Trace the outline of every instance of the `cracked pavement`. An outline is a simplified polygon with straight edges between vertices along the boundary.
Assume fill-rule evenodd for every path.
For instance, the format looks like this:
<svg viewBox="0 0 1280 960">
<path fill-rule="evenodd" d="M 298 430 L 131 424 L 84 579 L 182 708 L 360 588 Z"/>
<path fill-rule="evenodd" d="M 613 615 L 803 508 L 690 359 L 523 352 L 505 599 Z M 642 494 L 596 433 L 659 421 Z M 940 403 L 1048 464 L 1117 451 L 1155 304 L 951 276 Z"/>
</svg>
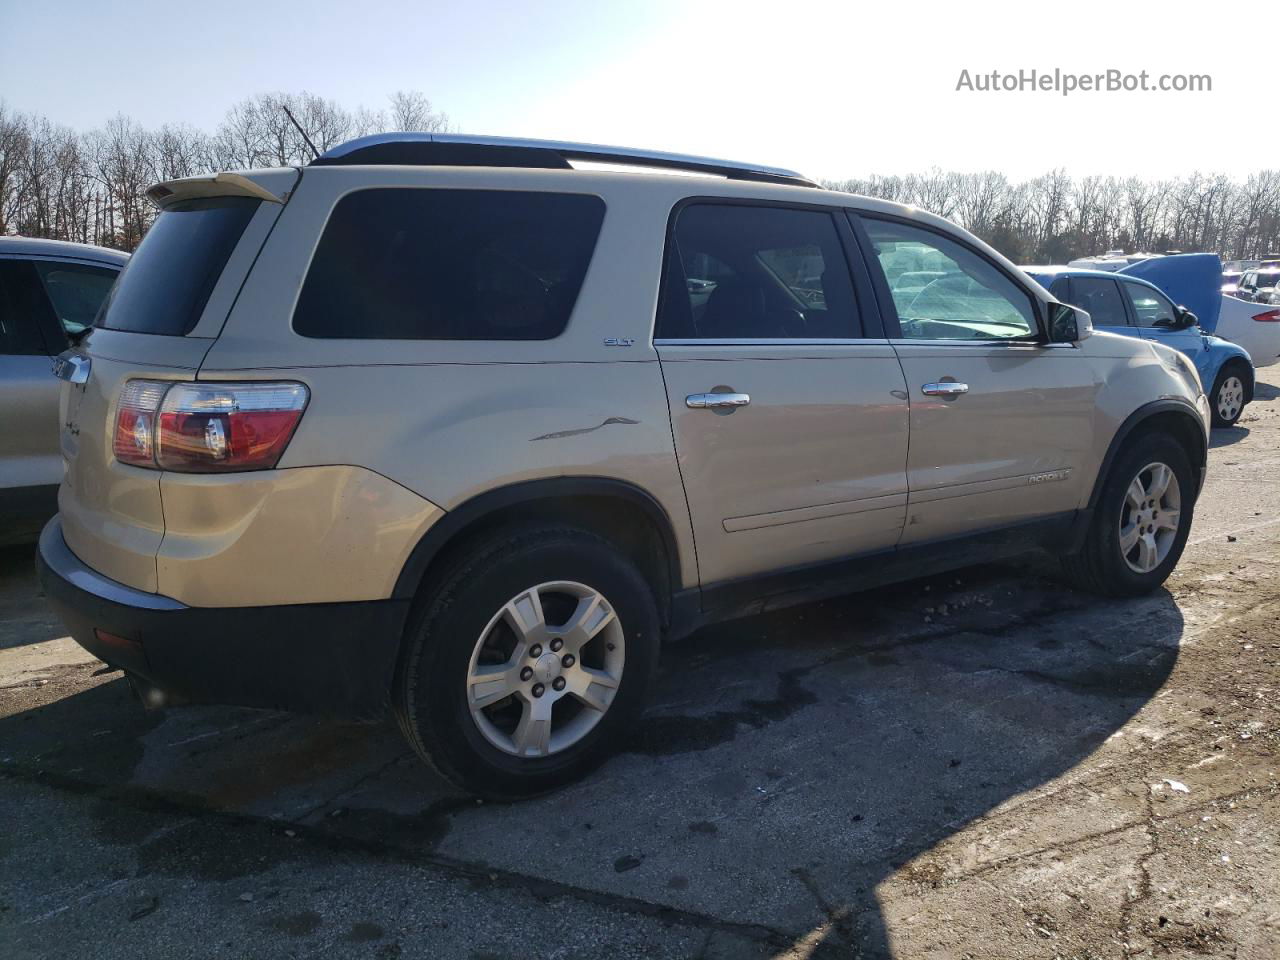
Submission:
<svg viewBox="0 0 1280 960">
<path fill-rule="evenodd" d="M 37 593 L 28 549 L 0 550 L 0 955 L 22 957 L 518 957 L 1275 958 L 1280 944 L 1280 390 L 1264 382 L 1237 429 L 1215 432 L 1209 475 L 1185 557 L 1164 591 L 1135 601 L 1103 601 L 1063 588 L 1043 558 L 990 566 L 723 624 L 666 649 L 654 707 L 617 756 L 584 782 L 525 804 L 483 804 L 450 791 L 411 756 L 390 723 L 350 724 L 250 710 L 203 707 L 144 713 L 123 682 L 70 642 Z"/>
</svg>

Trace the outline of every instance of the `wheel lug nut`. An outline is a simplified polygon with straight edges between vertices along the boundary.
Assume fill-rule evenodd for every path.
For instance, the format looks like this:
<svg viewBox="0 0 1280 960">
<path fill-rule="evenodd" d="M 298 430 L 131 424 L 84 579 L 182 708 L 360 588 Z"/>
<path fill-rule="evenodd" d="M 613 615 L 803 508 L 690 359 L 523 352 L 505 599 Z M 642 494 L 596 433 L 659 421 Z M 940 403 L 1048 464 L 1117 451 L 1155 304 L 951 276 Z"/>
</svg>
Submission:
<svg viewBox="0 0 1280 960">
<path fill-rule="evenodd" d="M 533 676 L 533 671 L 531 667 L 526 666 L 521 670 L 520 677 L 522 681 L 527 681 Z"/>
<path fill-rule="evenodd" d="M 550 648 L 553 652 L 558 651 L 563 647 L 563 641 L 559 639 L 555 639 L 550 642 Z"/>
<path fill-rule="evenodd" d="M 562 659 L 562 665 L 567 668 L 572 667 L 576 661 L 574 656 L 571 654 L 566 654 Z"/>
<path fill-rule="evenodd" d="M 536 683 L 531 690 L 534 697 L 541 697 L 545 691 L 545 686 L 541 683 Z"/>
<path fill-rule="evenodd" d="M 553 687 L 556 691 L 560 691 L 564 689 L 566 685 L 565 677 L 557 677 L 553 682 Z"/>
<path fill-rule="evenodd" d="M 543 652 L 543 647 L 539 644 L 534 644 L 528 652 L 529 657 L 535 659 L 541 656 Z"/>
</svg>

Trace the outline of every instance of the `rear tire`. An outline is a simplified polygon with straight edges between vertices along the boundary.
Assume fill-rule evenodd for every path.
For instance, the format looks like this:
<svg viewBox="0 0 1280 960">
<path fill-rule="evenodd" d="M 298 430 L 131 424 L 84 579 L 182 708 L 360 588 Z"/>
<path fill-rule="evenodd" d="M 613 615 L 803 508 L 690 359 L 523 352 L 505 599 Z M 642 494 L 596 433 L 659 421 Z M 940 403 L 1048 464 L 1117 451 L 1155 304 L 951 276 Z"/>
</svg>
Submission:
<svg viewBox="0 0 1280 960">
<path fill-rule="evenodd" d="M 1064 571 L 1074 586 L 1100 595 L 1115 597 L 1136 596 L 1151 592 L 1163 584 L 1179 560 L 1190 531 L 1196 490 L 1192 468 L 1184 448 L 1167 433 L 1151 433 L 1134 440 L 1117 458 L 1104 483 L 1081 551 L 1061 558 Z"/>
<path fill-rule="evenodd" d="M 1213 428 L 1232 427 L 1239 419 L 1246 403 L 1246 390 L 1245 385 L 1247 374 L 1238 363 L 1227 363 L 1218 373 L 1209 397 Z"/>
<path fill-rule="evenodd" d="M 468 792 L 496 799 L 515 799 L 539 794 L 579 778 L 604 760 L 642 710 L 658 661 L 660 622 L 651 588 L 633 564 L 612 545 L 591 533 L 568 527 L 538 526 L 504 531 L 475 543 L 426 585 L 424 599 L 408 630 L 393 706 L 400 725 L 412 748 L 444 777 Z"/>
</svg>

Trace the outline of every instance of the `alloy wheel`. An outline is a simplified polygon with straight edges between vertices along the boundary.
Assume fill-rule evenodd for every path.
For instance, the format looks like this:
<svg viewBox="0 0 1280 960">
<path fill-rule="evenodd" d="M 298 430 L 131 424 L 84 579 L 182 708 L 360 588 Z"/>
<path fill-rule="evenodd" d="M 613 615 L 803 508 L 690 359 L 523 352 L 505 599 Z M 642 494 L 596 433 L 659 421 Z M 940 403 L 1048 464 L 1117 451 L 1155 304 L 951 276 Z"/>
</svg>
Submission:
<svg viewBox="0 0 1280 960">
<path fill-rule="evenodd" d="M 558 580 L 533 586 L 509 600 L 491 619 L 477 640 L 468 668 L 466 702 L 476 726 L 489 743 L 508 754 L 532 759 L 561 752 L 581 740 L 605 715 L 617 695 L 625 659 L 624 631 L 612 607 L 600 592 L 582 583 Z"/>
<path fill-rule="evenodd" d="M 1179 482 L 1173 470 L 1165 463 L 1153 462 L 1143 467 L 1132 480 L 1126 491 L 1119 522 L 1119 544 L 1126 563 L 1135 573 L 1144 574 L 1155 569 L 1166 559 L 1177 537 L 1181 520 L 1181 499 Z"/>
</svg>

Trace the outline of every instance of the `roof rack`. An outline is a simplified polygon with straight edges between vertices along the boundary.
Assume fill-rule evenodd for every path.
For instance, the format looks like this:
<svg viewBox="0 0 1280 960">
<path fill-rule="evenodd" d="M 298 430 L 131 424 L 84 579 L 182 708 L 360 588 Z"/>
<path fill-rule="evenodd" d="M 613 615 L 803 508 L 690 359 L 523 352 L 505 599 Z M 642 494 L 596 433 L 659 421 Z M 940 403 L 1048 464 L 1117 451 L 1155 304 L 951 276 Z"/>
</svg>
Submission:
<svg viewBox="0 0 1280 960">
<path fill-rule="evenodd" d="M 312 161 L 310 165 L 435 165 L 513 167 L 552 169 L 572 169 L 571 160 L 577 160 L 714 174 L 732 179 L 815 187 L 816 183 L 791 170 L 695 156 L 567 142 L 440 133 L 386 133 L 359 138 L 334 147 Z"/>
</svg>

